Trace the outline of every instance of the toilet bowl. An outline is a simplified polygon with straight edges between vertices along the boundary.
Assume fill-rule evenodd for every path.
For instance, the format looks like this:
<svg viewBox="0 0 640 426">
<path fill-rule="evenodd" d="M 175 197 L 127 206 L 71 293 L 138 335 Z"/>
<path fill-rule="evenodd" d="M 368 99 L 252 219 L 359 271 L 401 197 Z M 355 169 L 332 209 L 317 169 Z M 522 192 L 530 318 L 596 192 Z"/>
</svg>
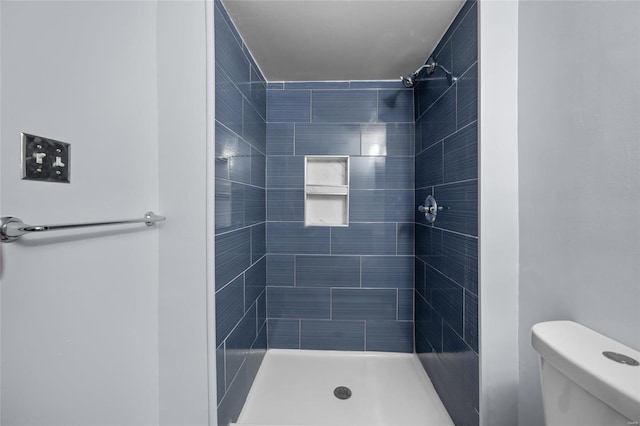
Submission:
<svg viewBox="0 0 640 426">
<path fill-rule="evenodd" d="M 571 321 L 553 321 L 535 324 L 532 329 L 532 345 L 540 356 L 542 392 L 545 421 L 547 426 L 567 426 L 571 425 L 590 426 L 627 426 L 640 424 L 640 365 L 635 365 L 633 360 L 640 361 L 639 352 L 581 325 Z"/>
</svg>

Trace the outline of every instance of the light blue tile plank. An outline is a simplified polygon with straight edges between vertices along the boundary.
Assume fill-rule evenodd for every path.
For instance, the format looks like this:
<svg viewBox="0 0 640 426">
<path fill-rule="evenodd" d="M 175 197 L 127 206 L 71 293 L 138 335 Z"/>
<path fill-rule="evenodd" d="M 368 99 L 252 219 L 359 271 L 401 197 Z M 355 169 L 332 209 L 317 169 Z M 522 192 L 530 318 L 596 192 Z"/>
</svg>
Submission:
<svg viewBox="0 0 640 426">
<path fill-rule="evenodd" d="M 397 291 L 394 289 L 344 289 L 336 288 L 331 290 L 332 294 L 331 318 L 335 320 L 396 320 L 397 316 Z"/>
<path fill-rule="evenodd" d="M 331 228 L 331 254 L 373 255 L 392 255 L 396 254 L 396 223 L 354 223 L 347 227 L 337 227 Z"/>
<path fill-rule="evenodd" d="M 284 82 L 284 89 L 322 89 L 326 90 L 331 89 L 349 89 L 349 81 L 310 81 L 306 82 Z"/>
<path fill-rule="evenodd" d="M 410 190 L 350 190 L 350 222 L 397 222 L 402 221 L 407 222 L 413 220 L 414 191 Z"/>
<path fill-rule="evenodd" d="M 444 142 L 444 181 L 445 183 L 471 179 L 476 179 L 478 176 L 478 156 L 477 133 L 477 125 L 474 123 L 450 136 Z"/>
<path fill-rule="evenodd" d="M 226 128 L 216 121 L 215 132 L 216 177 L 232 180 L 245 183 L 250 183 L 250 145 L 245 142 L 237 135 Z"/>
<path fill-rule="evenodd" d="M 311 90 L 269 90 L 267 97 L 267 122 L 310 122 Z"/>
<path fill-rule="evenodd" d="M 377 91 L 373 90 L 314 90 L 312 93 L 312 122 L 341 122 L 346 123 L 369 122 L 373 122 L 377 121 Z"/>
<path fill-rule="evenodd" d="M 413 93 L 410 91 L 402 89 L 395 90 L 378 90 L 378 121 L 383 122 L 394 122 L 413 123 L 414 119 L 413 98 Z"/>
<path fill-rule="evenodd" d="M 410 256 L 367 256 L 362 258 L 362 287 L 410 289 L 414 289 L 414 257 Z"/>
<path fill-rule="evenodd" d="M 295 255 L 279 255 L 269 254 L 267 257 L 267 286 L 294 286 L 294 271 Z"/>
<path fill-rule="evenodd" d="M 246 313 L 257 301 L 259 296 L 265 291 L 266 285 L 266 258 L 263 257 L 261 260 L 251 266 L 245 273 L 245 300 L 244 307 Z"/>
<path fill-rule="evenodd" d="M 456 130 L 456 87 L 452 87 L 443 95 L 429 108 L 425 114 L 422 126 L 422 134 L 421 138 L 423 148 L 428 147 L 450 135 Z"/>
<path fill-rule="evenodd" d="M 271 222 L 267 224 L 267 252 L 271 254 L 329 254 L 330 227 L 304 227 L 303 223 L 295 222 Z"/>
<path fill-rule="evenodd" d="M 301 349 L 316 350 L 343 350 L 360 351 L 364 350 L 364 322 L 360 321 L 321 321 L 303 320 L 301 324 Z"/>
<path fill-rule="evenodd" d="M 362 155 L 369 156 L 385 156 L 389 157 L 398 156 L 414 156 L 414 122 L 409 123 L 365 124 L 361 126 L 361 149 Z"/>
<path fill-rule="evenodd" d="M 415 227 L 414 223 L 397 223 L 397 255 L 414 255 L 414 237 Z"/>
<path fill-rule="evenodd" d="M 454 75 L 460 75 L 470 67 L 473 63 L 477 61 L 477 7 L 474 6 L 464 17 L 453 33 L 452 38 L 453 62 L 452 66 Z"/>
<path fill-rule="evenodd" d="M 238 135 L 242 135 L 242 94 L 234 84 L 225 76 L 222 74 L 216 77 L 215 92 L 215 119 L 230 129 Z"/>
<path fill-rule="evenodd" d="M 478 91 L 477 68 L 477 64 L 471 68 L 462 76 L 458 79 L 457 83 L 457 128 L 460 129 L 468 124 L 477 120 L 478 109 L 477 98 Z"/>
<path fill-rule="evenodd" d="M 250 68 L 249 61 L 243 52 L 242 47 L 223 18 L 221 14 L 216 14 L 215 19 L 215 52 L 216 80 L 221 72 L 225 73 L 232 79 L 234 83 L 243 93 L 246 97 L 250 96 L 249 84 L 250 80 Z"/>
<path fill-rule="evenodd" d="M 256 68 L 252 66 L 251 71 L 251 95 L 250 99 L 252 107 L 259 113 L 263 120 L 266 120 L 266 112 L 267 92 L 266 83 Z"/>
<path fill-rule="evenodd" d="M 400 289 L 398 292 L 398 320 L 410 321 L 414 321 L 414 296 L 415 292 L 414 290 Z"/>
<path fill-rule="evenodd" d="M 243 102 L 243 138 L 262 153 L 266 153 L 266 124 L 264 120 L 245 99 Z"/>
<path fill-rule="evenodd" d="M 399 78 L 396 80 L 366 81 L 350 81 L 350 89 L 402 89 L 410 92 L 413 90 L 405 88 Z"/>
<path fill-rule="evenodd" d="M 268 334 L 269 348 L 286 349 L 300 349 L 299 337 L 300 333 L 299 320 L 292 320 L 270 319 L 268 321 Z"/>
<path fill-rule="evenodd" d="M 351 159 L 350 168 L 351 189 L 414 189 L 414 161 L 412 157 L 355 157 Z"/>
<path fill-rule="evenodd" d="M 386 321 L 366 321 L 366 351 L 376 351 L 410 353 L 413 353 L 413 326 L 412 322 Z"/>
<path fill-rule="evenodd" d="M 441 274 L 427 265 L 426 272 L 426 287 L 427 299 L 433 307 L 456 332 L 461 335 L 463 334 L 463 288 Z"/>
<path fill-rule="evenodd" d="M 251 227 L 251 236 L 252 242 L 251 246 L 252 254 L 252 262 L 255 262 L 266 254 L 266 225 L 263 223 Z"/>
<path fill-rule="evenodd" d="M 293 155 L 294 139 L 294 123 L 267 123 L 266 135 L 267 139 L 267 155 Z"/>
<path fill-rule="evenodd" d="M 336 124 L 316 123 L 302 124 L 295 125 L 295 155 L 360 155 L 360 125 L 356 124 Z"/>
<path fill-rule="evenodd" d="M 244 226 L 244 185 L 221 179 L 215 179 L 215 227 L 216 233 L 220 233 L 240 228 Z"/>
<path fill-rule="evenodd" d="M 260 187 L 264 188 L 266 185 L 266 157 L 261 152 L 256 149 L 252 147 L 251 152 L 251 184 Z"/>
<path fill-rule="evenodd" d="M 360 257 L 354 256 L 309 256 L 296 256 L 296 287 L 360 287 Z"/>
<path fill-rule="evenodd" d="M 227 390 L 231 384 L 229 381 L 235 376 L 245 360 L 250 349 L 257 335 L 255 311 L 250 309 L 242 319 L 236 328 L 232 332 L 226 340 L 225 345 L 225 360 L 227 384 Z"/>
<path fill-rule="evenodd" d="M 270 189 L 303 189 L 304 185 L 304 157 L 298 156 L 267 156 L 267 187 Z"/>
<path fill-rule="evenodd" d="M 304 221 L 304 190 L 300 189 L 271 189 L 267 191 L 267 220 L 272 221 Z"/>
<path fill-rule="evenodd" d="M 267 90 L 283 90 L 284 88 L 284 83 L 282 82 L 268 82 L 267 85 Z"/>
<path fill-rule="evenodd" d="M 244 280 L 243 276 L 239 276 L 228 285 L 216 293 L 215 297 L 216 313 L 216 339 L 217 345 L 220 345 L 228 336 L 233 329 L 244 316 L 244 295 L 243 291 L 244 284 Z"/>
<path fill-rule="evenodd" d="M 478 223 L 478 205 L 477 180 L 472 180 L 459 183 L 439 186 L 434 188 L 434 196 L 440 205 L 448 209 L 443 214 L 439 214 L 437 219 L 438 227 L 455 231 L 464 234 L 477 236 Z"/>
<path fill-rule="evenodd" d="M 245 186 L 244 190 L 245 210 L 245 225 L 251 225 L 263 222 L 266 220 L 266 208 L 265 191 L 264 189 L 250 186 Z"/>
<path fill-rule="evenodd" d="M 251 255 L 250 250 L 250 230 L 245 228 L 240 230 L 234 231 L 221 235 L 215 237 L 215 271 L 216 290 L 221 288 L 241 273 L 250 266 L 250 259 Z"/>
<path fill-rule="evenodd" d="M 330 289 L 326 288 L 298 288 L 276 287 L 267 287 L 267 318 L 272 319 L 330 319 Z"/>
</svg>

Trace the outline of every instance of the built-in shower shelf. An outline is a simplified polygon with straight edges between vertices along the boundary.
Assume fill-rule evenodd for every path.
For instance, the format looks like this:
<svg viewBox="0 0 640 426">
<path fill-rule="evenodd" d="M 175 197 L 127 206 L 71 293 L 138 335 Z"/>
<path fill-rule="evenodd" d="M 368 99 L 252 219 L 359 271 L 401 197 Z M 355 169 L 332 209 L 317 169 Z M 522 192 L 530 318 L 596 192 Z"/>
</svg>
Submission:
<svg viewBox="0 0 640 426">
<path fill-rule="evenodd" d="M 348 226 L 349 212 L 349 156 L 305 156 L 305 226 Z"/>
<path fill-rule="evenodd" d="M 348 195 L 348 185 L 307 185 L 306 191 L 308 195 L 309 194 L 336 195 Z"/>
</svg>

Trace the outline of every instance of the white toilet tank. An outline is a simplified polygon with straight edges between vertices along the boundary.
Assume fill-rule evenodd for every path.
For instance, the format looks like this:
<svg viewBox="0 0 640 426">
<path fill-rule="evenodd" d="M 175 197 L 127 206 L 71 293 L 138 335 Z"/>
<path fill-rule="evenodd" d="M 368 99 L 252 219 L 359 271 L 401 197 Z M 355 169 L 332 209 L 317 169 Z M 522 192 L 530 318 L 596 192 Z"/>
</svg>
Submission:
<svg viewBox="0 0 640 426">
<path fill-rule="evenodd" d="M 554 321 L 535 324 L 532 329 L 532 345 L 541 356 L 541 368 L 542 390 L 545 420 L 547 426 L 567 426 L 571 425 L 590 426 L 627 426 L 640 424 L 640 366 L 634 364 L 633 360 L 640 361 L 640 353 L 624 345 L 572 321 Z M 618 361 L 607 358 L 605 352 Z"/>
</svg>

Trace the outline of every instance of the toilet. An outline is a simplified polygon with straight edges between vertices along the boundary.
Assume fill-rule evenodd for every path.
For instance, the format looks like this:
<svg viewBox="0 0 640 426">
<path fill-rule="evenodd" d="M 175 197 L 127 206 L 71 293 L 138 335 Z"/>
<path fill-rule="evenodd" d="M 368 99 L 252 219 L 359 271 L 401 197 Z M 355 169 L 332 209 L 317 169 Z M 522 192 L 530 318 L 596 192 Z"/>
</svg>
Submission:
<svg viewBox="0 0 640 426">
<path fill-rule="evenodd" d="M 547 426 L 567 426 L 571 425 L 590 426 L 627 426 L 640 425 L 640 353 L 622 344 L 577 323 L 570 321 L 552 321 L 535 324 L 532 329 L 532 346 L 540 356 L 542 392 L 545 421 Z"/>
</svg>

